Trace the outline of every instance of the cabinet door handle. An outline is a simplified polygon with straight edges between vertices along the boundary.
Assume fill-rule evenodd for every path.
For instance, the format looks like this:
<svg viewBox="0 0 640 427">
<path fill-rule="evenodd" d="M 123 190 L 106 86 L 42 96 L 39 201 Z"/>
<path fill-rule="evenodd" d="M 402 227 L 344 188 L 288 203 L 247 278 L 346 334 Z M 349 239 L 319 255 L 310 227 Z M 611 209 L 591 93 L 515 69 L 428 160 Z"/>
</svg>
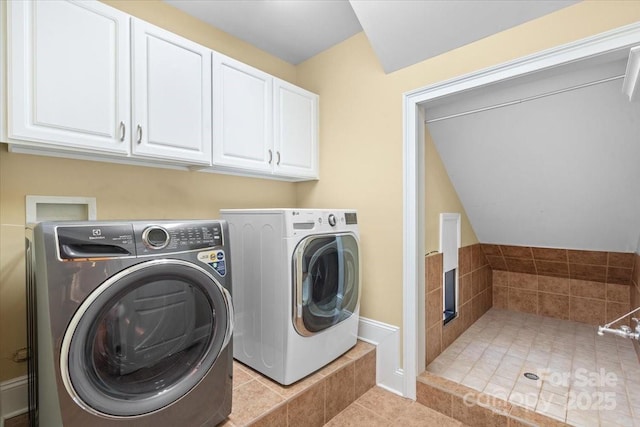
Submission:
<svg viewBox="0 0 640 427">
<path fill-rule="evenodd" d="M 280 165 L 281 157 L 280 153 L 279 151 L 275 152 L 277 153 L 277 163 L 275 164 Z"/>
<path fill-rule="evenodd" d="M 125 138 L 126 132 L 126 127 L 123 121 L 121 121 L 120 124 L 120 141 L 123 142 Z"/>
<path fill-rule="evenodd" d="M 273 159 L 273 153 L 271 149 L 268 150 L 269 155 L 269 159 L 268 164 L 271 164 Z"/>
<path fill-rule="evenodd" d="M 137 125 L 137 142 L 139 145 L 142 141 L 142 127 L 139 125 Z"/>
</svg>

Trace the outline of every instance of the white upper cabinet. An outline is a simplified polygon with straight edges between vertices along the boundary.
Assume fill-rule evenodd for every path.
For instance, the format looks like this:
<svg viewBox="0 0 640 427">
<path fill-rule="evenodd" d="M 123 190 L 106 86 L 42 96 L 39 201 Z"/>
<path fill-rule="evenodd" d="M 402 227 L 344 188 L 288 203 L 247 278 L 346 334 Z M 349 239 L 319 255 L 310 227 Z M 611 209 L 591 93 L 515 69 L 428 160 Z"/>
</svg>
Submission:
<svg viewBox="0 0 640 427">
<path fill-rule="evenodd" d="M 129 83 L 129 15 L 97 2 L 37 1 L 7 1 L 8 13 L 8 137 L 12 139 L 36 141 L 55 147 L 71 147 L 103 152 L 127 154 L 130 146 L 128 137 L 130 112 Z"/>
<path fill-rule="evenodd" d="M 276 79 L 274 85 L 274 121 L 275 125 L 274 148 L 276 158 L 274 171 L 279 175 L 314 178 L 318 178 L 318 110 L 319 96 L 283 81 Z"/>
<path fill-rule="evenodd" d="M 215 169 L 295 180 L 318 178 L 318 96 L 233 59 L 214 53 L 213 89 L 214 111 L 213 165 Z"/>
<path fill-rule="evenodd" d="M 270 173 L 274 159 L 273 146 L 273 116 L 272 111 L 273 77 L 268 74 L 228 57 L 213 53 L 214 69 L 213 74 L 214 119 L 213 164 L 220 167 L 238 168 L 254 172 Z"/>
<path fill-rule="evenodd" d="M 6 97 L 1 99 L 0 117 L 6 105 L 6 121 L 0 133 L 14 151 L 131 163 L 168 164 L 243 175 L 298 181 L 318 178 L 318 96 L 257 69 L 158 27 L 135 18 L 96 0 L 15 0 L 6 2 L 7 37 L 0 41 L 6 49 L 7 62 Z"/>
<path fill-rule="evenodd" d="M 211 165 L 211 50 L 181 37 L 140 20 L 134 19 L 132 23 L 133 33 L 133 153 L 137 156 L 174 160 L 191 164 Z"/>
</svg>

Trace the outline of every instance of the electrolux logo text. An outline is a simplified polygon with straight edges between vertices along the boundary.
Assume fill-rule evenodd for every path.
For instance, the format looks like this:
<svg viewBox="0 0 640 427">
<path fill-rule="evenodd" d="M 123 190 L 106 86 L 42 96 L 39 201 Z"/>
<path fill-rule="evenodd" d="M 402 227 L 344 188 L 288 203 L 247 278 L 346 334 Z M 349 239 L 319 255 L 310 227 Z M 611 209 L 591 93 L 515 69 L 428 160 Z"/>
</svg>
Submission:
<svg viewBox="0 0 640 427">
<path fill-rule="evenodd" d="M 102 235 L 102 230 L 100 229 L 92 229 L 92 236 L 89 236 L 89 239 L 92 240 L 102 240 L 106 238 L 103 236 Z"/>
</svg>

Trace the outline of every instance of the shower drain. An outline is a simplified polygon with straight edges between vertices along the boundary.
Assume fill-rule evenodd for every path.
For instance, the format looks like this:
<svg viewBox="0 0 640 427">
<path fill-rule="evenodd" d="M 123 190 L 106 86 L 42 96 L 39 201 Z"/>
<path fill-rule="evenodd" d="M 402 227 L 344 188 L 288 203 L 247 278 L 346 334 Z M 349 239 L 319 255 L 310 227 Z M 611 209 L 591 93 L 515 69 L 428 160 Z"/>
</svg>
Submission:
<svg viewBox="0 0 640 427">
<path fill-rule="evenodd" d="M 539 376 L 533 373 L 527 372 L 523 374 L 527 379 L 534 380 L 539 380 Z"/>
</svg>

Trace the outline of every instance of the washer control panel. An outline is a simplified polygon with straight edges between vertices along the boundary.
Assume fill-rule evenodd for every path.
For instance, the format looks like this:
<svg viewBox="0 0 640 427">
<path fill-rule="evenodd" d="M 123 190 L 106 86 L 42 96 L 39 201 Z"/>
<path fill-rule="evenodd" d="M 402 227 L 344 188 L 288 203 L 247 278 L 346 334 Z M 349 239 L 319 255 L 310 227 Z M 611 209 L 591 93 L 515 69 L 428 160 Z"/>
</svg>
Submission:
<svg viewBox="0 0 640 427">
<path fill-rule="evenodd" d="M 186 224 L 182 223 L 168 223 L 152 224 L 147 226 L 141 230 L 140 238 L 141 244 L 138 245 L 138 255 L 143 254 L 173 252 L 178 252 L 208 248 L 219 246 L 223 245 L 223 236 L 222 225 L 218 222 L 195 222 Z"/>
<path fill-rule="evenodd" d="M 199 220 L 190 222 L 170 221 L 147 222 L 137 221 L 127 223 L 105 222 L 94 222 L 82 225 L 66 224 L 56 227 L 56 236 L 58 247 L 58 255 L 61 260 L 90 260 L 140 256 L 220 248 L 224 243 L 224 232 L 223 221 L 214 221 Z M 218 268 L 211 266 L 222 275 L 225 275 L 225 262 Z M 220 250 L 222 257 L 224 262 L 224 253 Z"/>
</svg>

